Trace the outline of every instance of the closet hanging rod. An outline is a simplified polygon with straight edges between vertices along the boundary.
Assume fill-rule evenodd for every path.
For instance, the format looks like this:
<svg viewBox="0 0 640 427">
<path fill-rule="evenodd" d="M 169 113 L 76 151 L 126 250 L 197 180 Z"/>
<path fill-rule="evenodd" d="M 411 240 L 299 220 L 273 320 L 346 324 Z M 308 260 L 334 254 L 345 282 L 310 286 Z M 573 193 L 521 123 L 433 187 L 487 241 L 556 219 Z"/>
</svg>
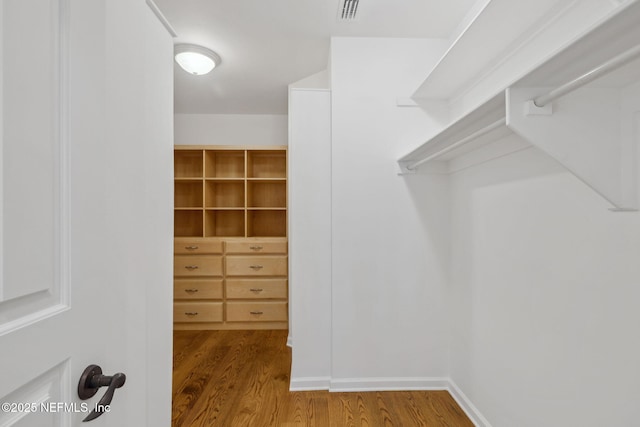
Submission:
<svg viewBox="0 0 640 427">
<path fill-rule="evenodd" d="M 611 59 L 581 76 L 576 78 L 545 94 L 534 98 L 533 103 L 538 107 L 543 107 L 558 98 L 563 96 L 584 85 L 622 66 L 639 56 L 640 56 L 640 44 Z"/>
<path fill-rule="evenodd" d="M 461 139 L 460 140 L 449 145 L 436 152 L 429 155 L 423 159 L 412 163 L 406 166 L 406 170 L 413 170 L 419 166 L 429 161 L 447 153 L 455 149 L 472 141 L 477 138 L 486 134 L 500 127 L 505 125 L 505 117 L 502 118 L 488 125 Z"/>
</svg>

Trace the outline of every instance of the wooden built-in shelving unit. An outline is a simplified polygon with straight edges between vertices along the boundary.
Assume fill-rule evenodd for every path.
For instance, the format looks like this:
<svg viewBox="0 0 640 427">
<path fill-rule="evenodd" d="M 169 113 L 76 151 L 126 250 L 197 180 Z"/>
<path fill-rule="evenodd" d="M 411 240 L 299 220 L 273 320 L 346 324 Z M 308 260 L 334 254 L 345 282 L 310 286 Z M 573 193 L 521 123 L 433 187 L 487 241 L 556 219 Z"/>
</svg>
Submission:
<svg viewBox="0 0 640 427">
<path fill-rule="evenodd" d="M 175 237 L 286 237 L 287 199 L 286 168 L 286 149 L 278 148 L 267 148 L 239 150 L 235 147 L 196 148 L 189 146 L 176 148 L 175 155 Z"/>
<path fill-rule="evenodd" d="M 174 223 L 174 329 L 288 329 L 287 175 L 287 147 L 268 147 L 181 146 L 175 148 Z"/>
</svg>

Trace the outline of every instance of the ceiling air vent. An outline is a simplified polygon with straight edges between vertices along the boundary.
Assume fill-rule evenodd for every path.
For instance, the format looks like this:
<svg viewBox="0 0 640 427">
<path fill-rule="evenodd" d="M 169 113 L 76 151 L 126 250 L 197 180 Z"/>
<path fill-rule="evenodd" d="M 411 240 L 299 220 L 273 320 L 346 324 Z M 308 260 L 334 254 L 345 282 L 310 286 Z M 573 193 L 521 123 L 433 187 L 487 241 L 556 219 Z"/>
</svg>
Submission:
<svg viewBox="0 0 640 427">
<path fill-rule="evenodd" d="M 338 21 L 352 21 L 356 20 L 356 16 L 358 9 L 359 0 L 340 0 L 338 14 Z"/>
</svg>

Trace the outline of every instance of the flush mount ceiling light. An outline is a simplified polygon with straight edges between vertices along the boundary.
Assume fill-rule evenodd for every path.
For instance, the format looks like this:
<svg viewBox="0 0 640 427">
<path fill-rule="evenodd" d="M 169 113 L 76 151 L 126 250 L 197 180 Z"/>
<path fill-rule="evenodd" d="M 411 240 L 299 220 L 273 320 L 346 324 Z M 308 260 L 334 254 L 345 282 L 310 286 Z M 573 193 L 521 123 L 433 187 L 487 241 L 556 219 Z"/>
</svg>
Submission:
<svg viewBox="0 0 640 427">
<path fill-rule="evenodd" d="M 174 49 L 176 62 L 187 72 L 194 75 L 203 75 L 209 73 L 210 71 L 221 63 L 221 59 L 215 52 L 201 46 L 189 44 L 177 44 Z"/>
</svg>

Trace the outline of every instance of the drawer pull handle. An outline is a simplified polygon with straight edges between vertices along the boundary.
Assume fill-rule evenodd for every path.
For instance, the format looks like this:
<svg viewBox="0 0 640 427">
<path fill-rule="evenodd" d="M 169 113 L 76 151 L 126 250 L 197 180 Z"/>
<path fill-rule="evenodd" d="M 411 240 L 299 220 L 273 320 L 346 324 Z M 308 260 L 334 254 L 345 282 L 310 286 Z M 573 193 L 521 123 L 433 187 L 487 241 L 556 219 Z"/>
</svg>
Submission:
<svg viewBox="0 0 640 427">
<path fill-rule="evenodd" d="M 197 246 L 185 246 L 185 249 L 188 250 L 196 250 L 200 248 Z"/>
<path fill-rule="evenodd" d="M 250 246 L 250 249 L 256 251 L 262 250 L 263 248 L 263 246 Z"/>
<path fill-rule="evenodd" d="M 193 270 L 198 269 L 198 266 L 196 265 L 187 265 L 189 266 L 185 266 L 184 268 L 189 270 Z"/>
<path fill-rule="evenodd" d="M 261 265 L 251 265 L 248 267 L 252 268 L 250 269 L 259 270 L 263 268 L 263 266 Z"/>
<path fill-rule="evenodd" d="M 261 292 L 264 290 L 261 288 L 250 288 L 250 291 L 253 292 Z"/>
<path fill-rule="evenodd" d="M 261 311 L 250 311 L 250 314 L 256 315 L 260 315 L 264 313 Z"/>
<path fill-rule="evenodd" d="M 185 289 L 184 291 L 188 293 L 194 293 L 198 292 L 198 289 Z"/>
<path fill-rule="evenodd" d="M 197 316 L 198 314 L 198 312 L 185 312 L 184 314 L 188 316 Z"/>
</svg>

